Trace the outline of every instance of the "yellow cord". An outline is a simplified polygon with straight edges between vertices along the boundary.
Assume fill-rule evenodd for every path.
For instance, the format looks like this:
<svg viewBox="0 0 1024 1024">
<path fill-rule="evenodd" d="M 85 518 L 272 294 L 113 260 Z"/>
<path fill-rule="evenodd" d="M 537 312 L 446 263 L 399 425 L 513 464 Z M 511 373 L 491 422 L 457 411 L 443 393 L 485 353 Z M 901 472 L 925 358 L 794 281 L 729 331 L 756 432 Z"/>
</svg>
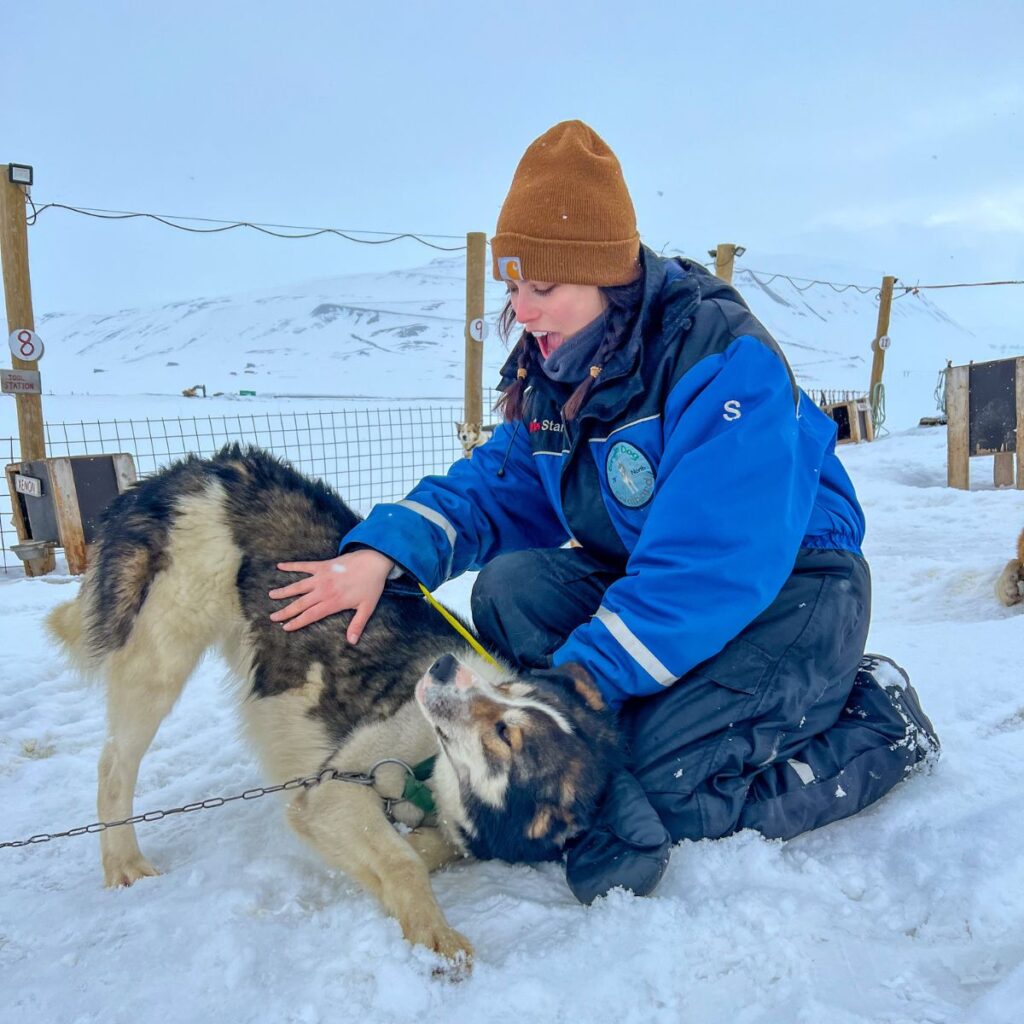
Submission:
<svg viewBox="0 0 1024 1024">
<path fill-rule="evenodd" d="M 480 656 L 493 665 L 498 665 L 495 660 L 451 613 L 439 603 L 422 583 L 417 583 L 428 603 L 440 613 L 456 632 L 460 634 Z"/>
</svg>

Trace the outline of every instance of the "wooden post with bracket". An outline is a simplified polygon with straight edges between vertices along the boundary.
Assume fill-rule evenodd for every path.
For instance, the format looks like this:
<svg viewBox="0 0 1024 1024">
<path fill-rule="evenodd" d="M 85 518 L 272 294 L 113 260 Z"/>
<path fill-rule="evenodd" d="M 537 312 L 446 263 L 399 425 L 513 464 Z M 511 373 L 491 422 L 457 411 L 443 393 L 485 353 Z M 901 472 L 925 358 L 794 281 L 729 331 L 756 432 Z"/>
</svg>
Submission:
<svg viewBox="0 0 1024 1024">
<path fill-rule="evenodd" d="M 3 266 L 3 281 L 9 333 L 34 330 L 28 255 L 26 204 L 26 186 L 11 181 L 10 165 L 0 165 L 0 260 Z M 16 394 L 21 460 L 26 461 L 44 458 L 46 454 L 40 394 Z M 56 565 L 53 551 L 47 551 L 38 557 L 26 559 L 24 565 L 26 576 L 38 576 L 52 571 Z M 38 371 L 37 358 L 23 359 L 12 349 L 12 366 L 14 370 Z M 21 534 L 22 517 L 16 514 L 14 518 L 20 542 L 28 539 Z"/>
</svg>

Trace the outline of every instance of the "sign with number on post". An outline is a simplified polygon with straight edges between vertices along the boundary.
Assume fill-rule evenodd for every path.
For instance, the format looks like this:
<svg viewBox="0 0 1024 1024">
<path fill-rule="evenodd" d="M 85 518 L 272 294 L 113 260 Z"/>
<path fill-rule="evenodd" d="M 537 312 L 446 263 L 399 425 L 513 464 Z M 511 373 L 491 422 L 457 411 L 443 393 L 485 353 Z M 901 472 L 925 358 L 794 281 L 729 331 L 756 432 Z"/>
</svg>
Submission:
<svg viewBox="0 0 1024 1024">
<path fill-rule="evenodd" d="M 13 395 L 24 394 L 41 394 L 40 374 L 38 371 L 12 370 L 0 367 L 0 392 Z"/>
<path fill-rule="evenodd" d="M 483 342 L 488 335 L 488 328 L 484 319 L 479 317 L 473 319 L 468 322 L 468 332 L 470 337 L 477 342 Z"/>
<path fill-rule="evenodd" d="M 44 349 L 42 340 L 34 331 L 27 329 L 16 329 L 9 335 L 9 344 L 10 350 L 15 357 L 27 361 L 36 361 L 42 357 Z"/>
</svg>

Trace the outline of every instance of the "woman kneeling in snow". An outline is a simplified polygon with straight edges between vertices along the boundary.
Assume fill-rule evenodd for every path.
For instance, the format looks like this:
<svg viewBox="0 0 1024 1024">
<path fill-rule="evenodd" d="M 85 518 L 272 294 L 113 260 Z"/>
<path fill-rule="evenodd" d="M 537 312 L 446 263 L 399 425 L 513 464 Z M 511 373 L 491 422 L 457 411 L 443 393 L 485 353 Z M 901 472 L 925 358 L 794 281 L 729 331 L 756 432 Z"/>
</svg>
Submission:
<svg viewBox="0 0 1024 1024">
<path fill-rule="evenodd" d="M 905 673 L 885 657 L 864 657 L 870 610 L 870 576 L 861 548 L 865 522 L 852 485 L 834 451 L 836 426 L 797 386 L 782 352 L 735 291 L 694 262 L 660 257 L 639 242 L 633 206 L 615 155 L 592 128 L 574 120 L 556 125 L 529 146 L 516 171 L 491 243 L 494 275 L 508 285 L 503 331 L 523 328 L 503 372 L 502 422 L 490 440 L 442 477 L 427 477 L 400 503 L 379 506 L 343 540 L 337 559 L 281 566 L 311 575 L 270 595 L 294 600 L 272 616 L 290 629 L 354 608 L 347 639 L 355 644 L 390 575 L 403 570 L 431 589 L 465 570 L 481 569 L 472 594 L 473 619 L 483 639 L 524 670 L 578 661 L 619 714 L 630 752 L 630 767 L 612 780 L 598 824 L 571 842 L 566 859 L 568 885 L 585 903 L 618 884 L 644 895 L 662 878 L 672 841 L 724 836 L 746 827 L 783 839 L 853 814 L 884 794 L 939 745 Z"/>
</svg>

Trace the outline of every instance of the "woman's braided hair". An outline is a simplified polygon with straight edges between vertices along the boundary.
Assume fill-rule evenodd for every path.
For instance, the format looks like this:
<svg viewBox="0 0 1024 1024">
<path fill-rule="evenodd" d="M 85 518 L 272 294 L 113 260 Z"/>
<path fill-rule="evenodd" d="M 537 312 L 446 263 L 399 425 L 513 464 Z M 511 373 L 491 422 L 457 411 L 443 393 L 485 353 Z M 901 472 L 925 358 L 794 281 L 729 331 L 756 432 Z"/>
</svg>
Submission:
<svg viewBox="0 0 1024 1024">
<path fill-rule="evenodd" d="M 571 394 L 562 409 L 562 416 L 567 422 L 574 420 L 587 395 L 602 371 L 609 357 L 630 337 L 643 295 L 644 279 L 643 274 L 631 283 L 617 286 L 599 286 L 607 304 L 605 336 L 596 353 L 590 372 Z M 523 330 L 512 352 L 516 358 L 517 376 L 495 404 L 495 410 L 501 412 L 507 422 L 523 418 L 526 379 L 533 373 L 543 373 L 541 366 L 542 358 L 535 338 L 529 331 Z M 516 323 L 515 312 L 509 299 L 498 318 L 499 337 L 507 344 Z"/>
</svg>

